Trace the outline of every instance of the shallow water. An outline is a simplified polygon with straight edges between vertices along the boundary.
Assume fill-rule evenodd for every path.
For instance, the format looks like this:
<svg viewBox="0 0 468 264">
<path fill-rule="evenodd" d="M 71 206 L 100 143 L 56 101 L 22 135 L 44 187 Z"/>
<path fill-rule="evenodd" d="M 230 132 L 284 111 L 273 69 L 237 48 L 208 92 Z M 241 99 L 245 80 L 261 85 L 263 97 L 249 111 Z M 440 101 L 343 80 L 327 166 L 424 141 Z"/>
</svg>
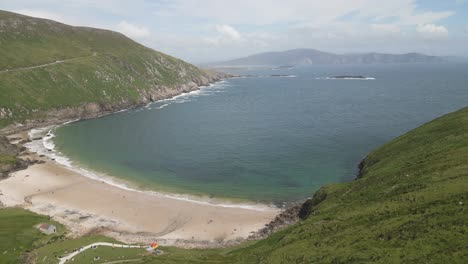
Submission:
<svg viewBox="0 0 468 264">
<path fill-rule="evenodd" d="M 154 103 L 144 108 L 127 111 L 91 120 L 81 121 L 65 125 L 57 129 L 54 140 L 57 150 L 88 169 L 132 181 L 140 187 L 146 189 L 243 199 L 265 202 L 281 202 L 298 200 L 309 196 L 324 184 L 353 180 L 357 171 L 357 164 L 367 153 L 391 139 L 436 117 L 468 105 L 468 64 L 436 64 L 431 65 L 397 65 L 321 66 L 276 70 L 243 71 L 244 74 L 261 75 L 283 74 L 296 76 L 295 78 L 275 77 L 257 77 L 232 79 L 174 99 Z M 376 80 L 334 80 L 325 78 L 337 75 L 363 75 Z"/>
</svg>

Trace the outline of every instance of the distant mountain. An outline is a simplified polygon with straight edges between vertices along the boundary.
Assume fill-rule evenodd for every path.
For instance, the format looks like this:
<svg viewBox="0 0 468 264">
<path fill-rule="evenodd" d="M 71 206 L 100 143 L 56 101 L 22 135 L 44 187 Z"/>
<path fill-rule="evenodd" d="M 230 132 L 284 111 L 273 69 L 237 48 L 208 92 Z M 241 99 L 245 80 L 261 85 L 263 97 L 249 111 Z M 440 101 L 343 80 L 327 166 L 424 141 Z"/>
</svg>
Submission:
<svg viewBox="0 0 468 264">
<path fill-rule="evenodd" d="M 389 63 L 429 63 L 442 62 L 446 61 L 443 57 L 431 56 L 418 53 L 394 54 L 373 53 L 353 54 L 335 54 L 312 49 L 296 49 L 280 52 L 270 52 L 255 54 L 247 57 L 221 62 L 211 64 L 211 66 L 244 66 L 277 65 L 288 65 L 295 66 L 299 65 L 328 64 L 366 64 Z"/>
</svg>

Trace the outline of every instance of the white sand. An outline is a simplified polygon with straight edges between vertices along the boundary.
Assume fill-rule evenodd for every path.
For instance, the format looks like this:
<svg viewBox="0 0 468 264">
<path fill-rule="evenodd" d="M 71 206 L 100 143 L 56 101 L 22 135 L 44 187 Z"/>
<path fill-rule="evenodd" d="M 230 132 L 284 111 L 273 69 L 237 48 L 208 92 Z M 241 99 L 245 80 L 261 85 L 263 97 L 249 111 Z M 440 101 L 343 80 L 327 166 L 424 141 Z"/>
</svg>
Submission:
<svg viewBox="0 0 468 264">
<path fill-rule="evenodd" d="M 222 242 L 238 240 L 261 228 L 278 214 L 279 209 L 263 206 L 261 210 L 236 207 L 227 207 L 198 203 L 176 199 L 161 195 L 127 190 L 99 181 L 88 178 L 53 161 L 48 160 L 45 164 L 38 164 L 31 166 L 27 169 L 12 174 L 10 178 L 0 181 L 0 201 L 6 206 L 19 206 L 37 213 L 48 215 L 55 220 L 64 224 L 71 230 L 72 234 L 77 236 L 92 232 L 97 232 L 108 235 L 127 243 L 136 242 L 147 242 L 156 240 L 163 244 L 174 244 L 182 246 L 197 246 L 218 245 Z M 14 135 L 24 137 L 25 133 Z"/>
</svg>

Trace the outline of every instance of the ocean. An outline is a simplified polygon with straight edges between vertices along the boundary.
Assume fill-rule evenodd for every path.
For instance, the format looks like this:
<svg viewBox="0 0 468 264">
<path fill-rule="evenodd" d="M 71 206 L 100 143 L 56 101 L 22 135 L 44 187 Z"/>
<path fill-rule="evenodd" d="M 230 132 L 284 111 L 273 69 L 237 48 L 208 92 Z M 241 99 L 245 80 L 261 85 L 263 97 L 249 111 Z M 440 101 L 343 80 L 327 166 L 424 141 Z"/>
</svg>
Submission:
<svg viewBox="0 0 468 264">
<path fill-rule="evenodd" d="M 56 152 L 75 167 L 81 167 L 96 177 L 105 176 L 138 189 L 189 195 L 278 204 L 298 201 L 310 196 L 323 185 L 351 181 L 356 177 L 358 164 L 368 153 L 396 137 L 437 117 L 468 105 L 468 64 L 433 64 L 308 66 L 309 67 L 231 71 L 251 77 L 229 79 L 194 92 L 154 103 L 147 106 L 97 118 L 65 124 L 54 129 L 53 146 Z M 335 80 L 326 78 L 338 75 L 362 75 L 371 78 L 366 80 Z"/>
</svg>

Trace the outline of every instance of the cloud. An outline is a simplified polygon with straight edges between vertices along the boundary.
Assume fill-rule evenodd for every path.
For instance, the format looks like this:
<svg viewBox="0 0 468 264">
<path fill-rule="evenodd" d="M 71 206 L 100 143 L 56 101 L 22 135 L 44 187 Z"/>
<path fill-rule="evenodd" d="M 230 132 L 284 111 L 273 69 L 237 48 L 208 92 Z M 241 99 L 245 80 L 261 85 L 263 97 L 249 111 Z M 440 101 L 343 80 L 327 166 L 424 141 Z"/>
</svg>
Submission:
<svg viewBox="0 0 468 264">
<path fill-rule="evenodd" d="M 217 36 L 213 37 L 206 37 L 205 39 L 205 43 L 216 46 L 225 45 L 230 45 L 238 43 L 241 43 L 246 41 L 239 31 L 237 30 L 233 27 L 232 26 L 223 24 L 224 25 L 217 25 L 216 24 L 215 29 L 218 34 Z"/>
<path fill-rule="evenodd" d="M 425 24 L 423 25 L 418 25 L 416 30 L 425 36 L 430 37 L 444 37 L 448 36 L 448 32 L 449 33 L 446 27 L 433 24 Z"/>
<path fill-rule="evenodd" d="M 148 29 L 144 27 L 140 27 L 123 20 L 117 26 L 117 31 L 118 31 L 132 38 L 143 38 L 147 37 L 151 34 L 150 33 Z"/>
<path fill-rule="evenodd" d="M 395 0 L 389 1 L 367 0 L 254 0 L 153 0 L 26 0 L 4 1 L 0 0 L 0 9 L 11 10 L 30 15 L 48 18 L 74 25 L 82 25 L 117 30 L 151 47 L 191 61 L 210 61 L 236 57 L 259 52 L 297 48 L 313 48 L 342 53 L 371 51 L 401 53 L 414 51 L 443 54 L 448 52 L 467 54 L 466 41 L 468 37 L 468 27 L 465 20 L 467 10 L 461 5 L 457 5 L 455 1 L 466 3 L 468 0 L 452 0 L 453 4 L 435 5 L 430 1 L 414 0 Z M 452 17 L 449 29 L 444 19 Z"/>
<path fill-rule="evenodd" d="M 400 33 L 401 31 L 398 25 L 392 24 L 371 24 L 371 29 L 372 29 L 377 32 L 382 33 Z"/>
<path fill-rule="evenodd" d="M 242 39 L 241 33 L 231 26 L 227 25 L 216 25 L 216 30 L 224 36 L 231 39 L 235 41 L 238 41 Z"/>
<path fill-rule="evenodd" d="M 178 14 L 174 17 L 188 17 L 211 20 L 219 24 L 240 25 L 270 25 L 283 23 L 298 24 L 304 23 L 317 25 L 335 22 L 350 14 L 354 14 L 354 18 L 366 21 L 371 20 L 378 22 L 389 20 L 396 24 L 423 24 L 434 23 L 455 13 L 451 11 L 432 11 L 420 10 L 415 0 L 397 0 L 387 1 L 365 0 L 329 0 L 325 1 L 319 0 L 292 0 L 288 1 L 280 0 L 239 0 L 235 1 L 227 0 L 204 0 L 202 5 L 199 1 L 189 0 L 162 0 L 155 5 L 157 9 L 163 9 L 167 13 Z"/>
</svg>

